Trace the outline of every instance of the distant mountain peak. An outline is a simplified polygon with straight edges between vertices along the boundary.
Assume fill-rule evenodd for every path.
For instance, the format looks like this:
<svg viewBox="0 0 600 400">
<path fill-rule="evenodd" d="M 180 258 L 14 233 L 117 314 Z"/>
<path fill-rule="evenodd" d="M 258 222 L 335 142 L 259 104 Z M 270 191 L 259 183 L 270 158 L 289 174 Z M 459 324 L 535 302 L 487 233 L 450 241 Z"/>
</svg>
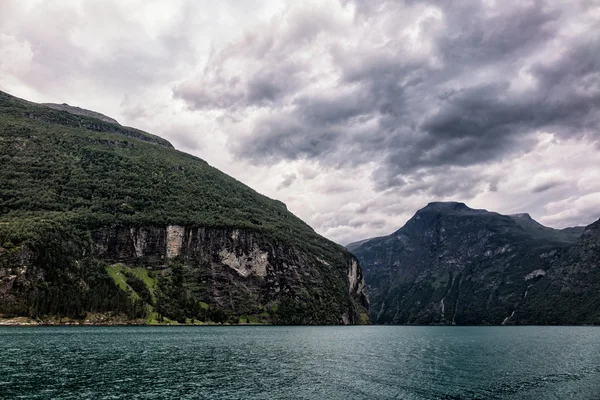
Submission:
<svg viewBox="0 0 600 400">
<path fill-rule="evenodd" d="M 455 210 L 466 209 L 470 209 L 465 203 L 452 201 L 448 201 L 444 202 L 436 201 L 437 202 L 432 202 L 428 203 L 426 207 L 422 208 L 425 209 L 448 209 Z"/>
<path fill-rule="evenodd" d="M 599 277 L 600 219 L 586 228 L 574 227 L 560 230 L 544 226 L 525 213 L 506 215 L 481 209 L 472 209 L 460 202 L 432 202 L 418 211 L 405 225 L 391 235 L 369 240 L 357 246 L 347 246 L 357 257 L 363 269 L 369 290 L 371 317 L 374 323 L 411 324 L 497 324 L 600 323 L 600 312 L 587 304 L 597 304 L 600 298 Z"/>
<path fill-rule="evenodd" d="M 508 215 L 514 219 L 524 219 L 533 220 L 533 219 L 530 214 L 526 213 L 518 213 L 514 214 Z"/>
<path fill-rule="evenodd" d="M 463 216 L 467 215 L 471 216 L 493 214 L 486 210 L 482 209 L 473 209 L 467 206 L 465 203 L 459 202 L 447 201 L 449 202 L 432 202 L 428 203 L 425 207 L 417 211 L 416 216 L 424 214 L 429 214 L 433 213 L 437 214 L 448 215 Z"/>
</svg>

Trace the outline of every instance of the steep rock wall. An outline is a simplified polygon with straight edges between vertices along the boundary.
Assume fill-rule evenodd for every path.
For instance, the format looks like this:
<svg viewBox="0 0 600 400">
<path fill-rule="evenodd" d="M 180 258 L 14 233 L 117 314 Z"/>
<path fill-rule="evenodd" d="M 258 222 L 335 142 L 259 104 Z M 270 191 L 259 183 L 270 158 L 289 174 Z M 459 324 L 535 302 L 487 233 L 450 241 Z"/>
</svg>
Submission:
<svg viewBox="0 0 600 400">
<path fill-rule="evenodd" d="M 350 254 L 346 257 L 343 265 L 319 258 L 273 240 L 268 240 L 256 232 L 229 228 L 223 229 L 169 225 L 164 227 L 131 227 L 125 226 L 105 227 L 92 232 L 94 256 L 112 263 L 122 263 L 128 265 L 140 265 L 152 269 L 166 268 L 170 263 L 177 262 L 199 271 L 200 275 L 205 276 L 209 286 L 207 295 L 211 303 L 220 307 L 236 308 L 236 299 L 241 296 L 252 297 L 258 306 L 278 301 L 283 298 L 310 298 L 316 293 L 317 300 L 326 297 L 329 290 L 334 290 L 323 278 L 333 272 L 339 276 L 341 282 L 345 282 L 343 290 L 346 299 L 340 306 L 337 321 L 330 322 L 348 324 L 364 322 L 361 312 L 369 306 L 365 281 L 357 261 Z"/>
</svg>

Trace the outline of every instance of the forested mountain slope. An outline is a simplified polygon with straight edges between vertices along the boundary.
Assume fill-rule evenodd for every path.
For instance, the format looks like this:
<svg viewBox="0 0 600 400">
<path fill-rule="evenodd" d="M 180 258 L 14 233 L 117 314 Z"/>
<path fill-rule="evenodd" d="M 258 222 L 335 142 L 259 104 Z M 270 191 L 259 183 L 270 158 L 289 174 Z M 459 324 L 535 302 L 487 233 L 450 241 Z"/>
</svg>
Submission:
<svg viewBox="0 0 600 400">
<path fill-rule="evenodd" d="M 0 292 L 0 314 L 5 317 L 24 316 L 39 320 L 63 317 L 74 319 L 112 319 L 190 322 L 194 320 L 267 322 L 308 324 L 325 323 L 361 323 L 367 321 L 366 309 L 368 304 L 361 271 L 354 257 L 342 247 L 322 237 L 287 210 L 283 203 L 263 196 L 198 158 L 176 150 L 166 140 L 139 130 L 87 116 L 28 102 L 0 92 Z"/>
</svg>

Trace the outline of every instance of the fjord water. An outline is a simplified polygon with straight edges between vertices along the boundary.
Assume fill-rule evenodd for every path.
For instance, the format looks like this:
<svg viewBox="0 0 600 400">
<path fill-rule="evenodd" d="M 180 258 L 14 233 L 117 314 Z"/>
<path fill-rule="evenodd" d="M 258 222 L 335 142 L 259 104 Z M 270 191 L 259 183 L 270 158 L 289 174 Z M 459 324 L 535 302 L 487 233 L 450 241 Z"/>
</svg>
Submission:
<svg viewBox="0 0 600 400">
<path fill-rule="evenodd" d="M 128 398 L 152 399 L 165 398 L 235 399 L 257 398 L 322 399 L 562 399 L 566 398 L 591 399 L 600 398 L 600 328 L 588 327 L 417 327 L 383 326 L 327 327 L 204 327 L 0 327 L 0 398 L 64 399 L 95 398 L 123 399 Z"/>
</svg>

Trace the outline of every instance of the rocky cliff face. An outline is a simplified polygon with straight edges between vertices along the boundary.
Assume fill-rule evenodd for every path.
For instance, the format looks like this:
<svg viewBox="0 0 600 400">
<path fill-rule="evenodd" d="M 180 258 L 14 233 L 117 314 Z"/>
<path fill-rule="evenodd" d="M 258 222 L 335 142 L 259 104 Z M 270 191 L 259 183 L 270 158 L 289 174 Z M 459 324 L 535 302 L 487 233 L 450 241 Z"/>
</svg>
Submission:
<svg viewBox="0 0 600 400">
<path fill-rule="evenodd" d="M 531 293 L 551 281 L 555 284 L 560 271 L 569 263 L 567 259 L 577 246 L 590 249 L 589 243 L 572 246 L 577 237 L 572 230 L 562 231 L 544 227 L 527 216 L 506 216 L 484 210 L 474 210 L 461 203 L 432 203 L 420 210 L 399 230 L 390 236 L 369 240 L 352 250 L 359 260 L 364 270 L 372 302 L 371 317 L 375 323 L 414 324 L 485 324 L 530 323 L 561 323 L 567 320 L 556 317 L 545 320 L 540 317 L 528 318 L 531 312 L 519 311 L 539 306 L 541 297 L 531 298 Z M 587 260 L 585 270 L 589 270 L 590 264 Z"/>
<path fill-rule="evenodd" d="M 359 324 L 367 322 L 366 311 L 369 305 L 364 277 L 356 259 L 348 254 L 343 256 L 345 265 L 341 268 L 311 254 L 244 229 L 188 227 L 176 225 L 169 225 L 164 227 L 134 227 L 122 226 L 102 227 L 91 232 L 92 240 L 87 259 L 101 260 L 106 266 L 117 265 L 121 271 L 147 270 L 146 275 L 154 280 L 173 279 L 173 269 L 179 267 L 183 270 L 182 290 L 188 291 L 186 295 L 228 315 L 247 316 L 261 315 L 260 322 L 272 323 L 327 324 Z M 39 292 L 38 287 L 53 283 L 52 271 L 36 262 L 35 252 L 25 246 L 16 250 L 0 249 L 0 306 L 14 310 L 24 309 L 21 313 L 12 311 L 15 315 L 26 314 L 26 297 Z M 279 313 L 277 307 L 283 302 L 298 303 L 288 315 Z M 94 284 L 84 277 L 72 283 L 85 287 Z M 137 296 L 136 289 L 126 284 L 125 292 Z M 172 293 L 155 294 L 167 296 L 167 302 Z M 158 292 L 156 285 L 152 290 Z"/>
<path fill-rule="evenodd" d="M 327 297 L 330 289 L 324 285 L 323 275 L 333 273 L 334 267 L 326 261 L 275 240 L 268 240 L 259 234 L 244 229 L 188 227 L 176 225 L 169 225 L 165 227 L 113 227 L 99 229 L 93 233 L 94 253 L 96 257 L 114 263 L 122 263 L 128 265 L 142 265 L 152 269 L 161 269 L 170 263 L 178 262 L 187 267 L 195 278 L 204 278 L 206 286 L 198 295 L 207 303 L 232 312 L 254 308 L 254 312 L 262 312 L 262 306 L 291 296 L 302 297 L 311 292 L 319 293 L 319 297 Z M 348 289 L 348 295 L 361 307 L 368 308 L 366 285 L 359 266 L 354 257 L 347 255 L 345 259 L 347 273 L 343 280 Z M 332 311 L 328 323 L 361 324 L 360 310 L 351 301 Z M 302 300 L 312 301 L 310 296 Z"/>
<path fill-rule="evenodd" d="M 288 210 L 283 203 L 267 198 L 195 157 L 175 150 L 166 140 L 135 129 L 121 126 L 108 119 L 98 120 L 93 113 L 49 108 L 0 93 L 0 200 L 0 316 L 25 316 L 40 320 L 63 317 L 78 320 L 107 316 L 127 320 L 155 322 L 191 321 L 309 324 L 366 323 L 368 302 L 362 271 L 355 257 L 342 247 L 320 236 Z"/>
<path fill-rule="evenodd" d="M 134 227 L 120 226 L 104 227 L 93 231 L 90 252 L 84 259 L 101 260 L 104 266 L 117 265 L 121 271 L 147 270 L 146 275 L 154 280 L 173 279 L 173 270 L 178 267 L 183 270 L 183 286 L 188 296 L 228 315 L 239 316 L 261 316 L 256 322 L 272 323 L 319 324 L 360 324 L 368 322 L 367 312 L 369 304 L 364 277 L 356 259 L 349 254 L 345 255 L 343 269 L 311 254 L 244 229 L 188 227 L 176 225 L 162 227 Z M 25 246 L 11 250 L 0 248 L 0 308 L 12 315 L 27 315 L 27 296 L 39 296 L 39 287 L 53 285 L 53 273 L 39 263 L 34 251 Z M 62 281 L 85 288 L 94 284 L 86 277 Z M 298 303 L 288 315 L 279 313 L 277 307 L 283 302 Z M 137 296 L 136 289 L 126 284 L 124 288 L 127 294 Z M 162 317 L 170 317 L 169 311 L 164 314 L 157 309 Z M 73 274 L 77 270 L 65 272 Z M 172 294 L 160 293 L 168 297 Z M 158 292 L 156 285 L 152 290 Z"/>
</svg>

